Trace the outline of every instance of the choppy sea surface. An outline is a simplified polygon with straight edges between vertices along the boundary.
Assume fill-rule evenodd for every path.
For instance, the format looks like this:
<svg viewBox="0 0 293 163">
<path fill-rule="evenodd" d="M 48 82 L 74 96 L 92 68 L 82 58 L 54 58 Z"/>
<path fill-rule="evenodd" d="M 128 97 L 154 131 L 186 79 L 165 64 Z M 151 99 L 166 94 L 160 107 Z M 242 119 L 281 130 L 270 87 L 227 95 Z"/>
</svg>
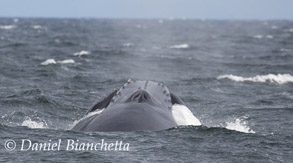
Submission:
<svg viewBox="0 0 293 163">
<path fill-rule="evenodd" d="M 67 19 L 58 19 L 0 18 L 0 162 L 147 162 L 292 162 L 293 156 L 293 21 L 278 20 L 272 21 L 229 21 L 195 20 L 163 20 Z M 141 131 L 131 132 L 108 132 L 88 133 L 70 131 L 73 122 L 81 118 L 97 99 L 111 92 L 112 88 L 120 88 L 129 78 L 139 80 L 152 80 L 164 83 L 173 93 L 182 98 L 185 103 L 202 124 L 202 126 L 184 126 L 156 132 Z M 128 150 L 82 150 L 81 143 L 99 143 L 103 141 L 109 144 L 118 141 L 129 145 Z M 60 150 L 47 150 L 30 147 L 28 139 L 36 146 L 42 143 L 56 143 L 62 140 Z M 80 143 L 76 149 L 66 150 L 68 140 Z M 25 145 L 22 150 L 23 140 Z"/>
</svg>

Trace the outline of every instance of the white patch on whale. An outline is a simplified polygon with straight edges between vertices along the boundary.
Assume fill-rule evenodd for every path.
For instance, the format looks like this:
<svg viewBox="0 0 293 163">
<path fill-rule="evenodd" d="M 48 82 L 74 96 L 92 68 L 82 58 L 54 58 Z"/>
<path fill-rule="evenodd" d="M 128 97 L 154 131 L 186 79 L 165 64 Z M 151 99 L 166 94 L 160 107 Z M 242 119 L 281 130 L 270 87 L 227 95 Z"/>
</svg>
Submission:
<svg viewBox="0 0 293 163">
<path fill-rule="evenodd" d="M 89 113 L 84 117 L 78 120 L 74 121 L 70 129 L 70 130 L 77 124 L 81 121 L 92 116 L 97 115 L 103 112 L 105 108 L 102 108 L 104 109 L 94 111 Z"/>
<path fill-rule="evenodd" d="M 172 107 L 172 113 L 175 120 L 177 124 L 177 125 L 181 126 L 183 125 L 187 125 L 200 126 L 201 124 L 201 123 L 193 114 L 185 105 L 175 104 Z"/>
</svg>

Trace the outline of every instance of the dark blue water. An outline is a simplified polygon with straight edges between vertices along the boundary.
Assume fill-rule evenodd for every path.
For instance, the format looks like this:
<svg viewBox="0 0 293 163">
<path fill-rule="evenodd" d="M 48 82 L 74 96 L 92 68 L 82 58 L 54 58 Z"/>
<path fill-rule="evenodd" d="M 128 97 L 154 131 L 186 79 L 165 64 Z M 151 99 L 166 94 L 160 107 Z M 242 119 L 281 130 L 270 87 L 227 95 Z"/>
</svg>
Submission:
<svg viewBox="0 0 293 163">
<path fill-rule="evenodd" d="M 130 20 L 84 19 L 22 19 L 0 18 L 0 162 L 130 162 L 281 162 L 292 162 L 293 158 L 293 38 L 293 21 L 217 21 L 185 20 Z M 182 98 L 193 113 L 201 122 L 203 126 L 185 126 L 157 132 L 138 131 L 134 132 L 86 133 L 69 131 L 73 122 L 81 118 L 95 101 L 115 88 L 121 87 L 129 78 L 134 79 L 159 81 L 167 85 L 170 91 Z M 118 141 L 129 144 L 129 150 L 66 150 L 67 140 L 84 143 L 99 143 L 103 140 L 109 144 Z M 33 143 L 45 143 L 62 141 L 60 150 L 20 150 L 23 139 L 29 139 Z M 14 144 L 7 144 L 7 140 L 14 140 L 16 144 L 14 151 L 7 151 Z"/>
</svg>

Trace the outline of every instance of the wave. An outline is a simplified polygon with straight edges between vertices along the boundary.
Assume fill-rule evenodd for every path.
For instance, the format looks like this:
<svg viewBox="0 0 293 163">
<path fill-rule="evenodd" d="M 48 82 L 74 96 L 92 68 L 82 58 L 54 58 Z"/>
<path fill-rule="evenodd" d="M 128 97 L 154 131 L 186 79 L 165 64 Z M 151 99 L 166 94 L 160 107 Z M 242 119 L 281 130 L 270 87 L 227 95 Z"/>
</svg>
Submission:
<svg viewBox="0 0 293 163">
<path fill-rule="evenodd" d="M 289 52 L 291 50 L 289 49 L 282 48 L 278 51 L 285 52 Z"/>
<path fill-rule="evenodd" d="M 76 62 L 72 59 L 66 59 L 68 60 L 58 61 L 57 62 L 57 63 L 66 64 L 74 64 Z"/>
<path fill-rule="evenodd" d="M 163 24 L 164 22 L 164 20 L 160 19 L 159 18 L 158 23 Z"/>
<path fill-rule="evenodd" d="M 47 59 L 47 60 L 41 63 L 41 65 L 48 65 L 53 64 L 57 64 L 57 62 L 53 59 Z"/>
<path fill-rule="evenodd" d="M 40 25 L 32 25 L 32 28 L 38 30 L 38 29 L 42 29 L 45 28 Z"/>
<path fill-rule="evenodd" d="M 45 65 L 43 66 L 54 64 L 60 63 L 61 64 L 73 64 L 76 62 L 72 59 L 70 59 L 59 61 L 55 61 L 55 59 L 47 59 L 47 60 L 41 63 L 40 65 Z"/>
<path fill-rule="evenodd" d="M 254 35 L 253 37 L 257 39 L 267 38 L 268 39 L 272 39 L 275 37 L 272 35 L 264 35 L 266 36 L 262 35 Z"/>
<path fill-rule="evenodd" d="M 88 51 L 82 50 L 82 51 L 74 53 L 74 54 L 72 55 L 77 56 L 89 55 L 91 53 Z"/>
<path fill-rule="evenodd" d="M 19 19 L 15 18 L 13 20 L 14 23 L 18 23 L 19 21 Z"/>
<path fill-rule="evenodd" d="M 30 128 L 36 128 L 47 129 L 48 127 L 46 121 L 39 121 L 39 122 L 31 120 L 31 118 L 29 117 L 25 117 L 25 119 L 22 123 L 21 126 L 24 126 Z"/>
<path fill-rule="evenodd" d="M 16 28 L 16 26 L 14 25 L 0 25 L 0 29 L 8 30 Z"/>
<path fill-rule="evenodd" d="M 293 28 L 285 30 L 287 32 L 293 32 Z"/>
<path fill-rule="evenodd" d="M 271 39 L 275 38 L 274 37 L 273 35 L 266 35 L 266 38 Z"/>
<path fill-rule="evenodd" d="M 231 122 L 226 122 L 226 124 L 225 128 L 229 130 L 240 131 L 238 132 L 249 133 L 254 133 L 256 132 L 251 129 L 250 128 L 244 120 L 239 118 L 237 118 Z"/>
<path fill-rule="evenodd" d="M 279 27 L 275 25 L 271 26 L 271 29 L 278 29 Z"/>
<path fill-rule="evenodd" d="M 275 74 L 262 75 L 258 75 L 254 77 L 246 77 L 231 75 L 232 74 L 228 75 L 222 75 L 217 77 L 218 81 L 220 79 L 229 79 L 238 82 L 243 82 L 247 81 L 254 82 L 258 82 L 262 83 L 267 82 L 281 84 L 285 84 L 291 82 L 293 82 L 293 76 L 292 76 L 289 74 L 279 74 L 275 75 Z"/>
<path fill-rule="evenodd" d="M 124 43 L 123 46 L 126 47 L 133 47 L 135 45 L 132 43 Z"/>
<path fill-rule="evenodd" d="M 189 48 L 189 45 L 187 44 L 181 44 L 177 45 L 173 45 L 168 48 L 175 49 L 184 49 Z"/>
</svg>

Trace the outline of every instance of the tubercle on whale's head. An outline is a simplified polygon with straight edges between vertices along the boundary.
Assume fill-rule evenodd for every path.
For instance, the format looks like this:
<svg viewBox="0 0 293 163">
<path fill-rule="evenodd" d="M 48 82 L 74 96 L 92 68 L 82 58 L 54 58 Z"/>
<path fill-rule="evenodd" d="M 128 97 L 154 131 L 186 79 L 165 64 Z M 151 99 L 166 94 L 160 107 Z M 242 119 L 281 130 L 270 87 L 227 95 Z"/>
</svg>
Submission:
<svg viewBox="0 0 293 163">
<path fill-rule="evenodd" d="M 129 79 L 121 88 L 117 90 L 117 91 L 111 100 L 110 105 L 108 106 L 110 106 L 117 103 L 128 102 L 137 102 L 141 103 L 143 102 L 155 105 L 161 106 L 163 105 L 168 108 L 171 109 L 172 105 L 171 98 L 171 94 L 168 89 L 165 85 L 159 82 L 149 81 L 137 80 L 133 80 Z"/>
<path fill-rule="evenodd" d="M 141 89 L 139 89 L 133 93 L 129 96 L 125 102 L 127 103 L 130 102 L 145 103 L 152 104 L 150 105 L 155 105 L 157 103 L 155 99 L 145 90 Z"/>
</svg>

